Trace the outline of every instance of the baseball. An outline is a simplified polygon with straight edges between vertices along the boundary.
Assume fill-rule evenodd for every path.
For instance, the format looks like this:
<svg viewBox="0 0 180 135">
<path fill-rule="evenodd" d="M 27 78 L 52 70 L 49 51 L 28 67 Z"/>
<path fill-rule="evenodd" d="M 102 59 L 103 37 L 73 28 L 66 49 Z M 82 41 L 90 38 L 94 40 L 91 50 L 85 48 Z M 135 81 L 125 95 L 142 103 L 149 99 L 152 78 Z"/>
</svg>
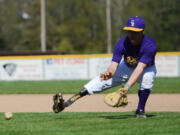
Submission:
<svg viewBox="0 0 180 135">
<path fill-rule="evenodd" d="M 6 120 L 10 120 L 11 119 L 13 115 L 12 112 L 6 112 L 5 111 L 4 116 Z"/>
</svg>

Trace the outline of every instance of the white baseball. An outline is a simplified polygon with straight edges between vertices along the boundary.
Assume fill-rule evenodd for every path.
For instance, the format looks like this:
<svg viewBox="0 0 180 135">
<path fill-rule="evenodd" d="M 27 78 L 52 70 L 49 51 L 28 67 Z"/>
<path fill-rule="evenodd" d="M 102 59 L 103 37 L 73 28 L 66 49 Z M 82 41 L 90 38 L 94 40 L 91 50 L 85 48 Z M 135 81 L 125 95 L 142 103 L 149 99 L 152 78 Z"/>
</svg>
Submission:
<svg viewBox="0 0 180 135">
<path fill-rule="evenodd" d="M 12 118 L 13 114 L 12 112 L 6 112 L 5 111 L 4 116 L 6 120 L 10 120 Z"/>
</svg>

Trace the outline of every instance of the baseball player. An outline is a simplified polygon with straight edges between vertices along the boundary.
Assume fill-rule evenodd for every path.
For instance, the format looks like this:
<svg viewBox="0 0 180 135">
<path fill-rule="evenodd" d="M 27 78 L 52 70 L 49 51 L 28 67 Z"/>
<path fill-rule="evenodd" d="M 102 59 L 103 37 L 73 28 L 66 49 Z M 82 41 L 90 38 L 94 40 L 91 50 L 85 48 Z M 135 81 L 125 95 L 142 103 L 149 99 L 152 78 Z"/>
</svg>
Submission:
<svg viewBox="0 0 180 135">
<path fill-rule="evenodd" d="M 107 70 L 87 83 L 80 92 L 75 95 L 65 102 L 64 101 L 61 93 L 57 93 L 54 97 L 54 102 L 53 109 L 55 113 L 62 111 L 64 108 L 69 106 L 78 99 L 86 95 L 94 94 L 102 91 L 109 88 L 123 84 L 124 84 L 123 89 L 129 91 L 132 86 L 137 82 L 139 83 L 139 89 L 138 94 L 139 100 L 136 112 L 135 111 L 135 116 L 139 118 L 146 118 L 145 109 L 146 102 L 152 90 L 153 84 L 154 79 L 156 74 L 155 59 L 157 48 L 156 44 L 154 40 L 148 36 L 144 35 L 145 26 L 145 22 L 143 18 L 139 17 L 130 17 L 127 21 L 127 23 L 123 30 L 127 31 L 127 35 L 118 41 L 115 46 L 113 54 L 112 61 Z"/>
</svg>

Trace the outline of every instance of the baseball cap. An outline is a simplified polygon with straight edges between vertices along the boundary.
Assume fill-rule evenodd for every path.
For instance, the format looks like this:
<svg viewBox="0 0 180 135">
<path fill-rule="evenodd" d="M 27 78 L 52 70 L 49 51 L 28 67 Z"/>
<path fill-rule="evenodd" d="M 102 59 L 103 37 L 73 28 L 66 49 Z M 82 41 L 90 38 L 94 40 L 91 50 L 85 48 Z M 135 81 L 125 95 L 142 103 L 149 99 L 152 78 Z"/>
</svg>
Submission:
<svg viewBox="0 0 180 135">
<path fill-rule="evenodd" d="M 132 31 L 139 32 L 145 29 L 145 22 L 143 18 L 139 17 L 135 16 L 137 17 L 130 17 L 128 20 L 126 25 L 123 29 L 123 30 L 127 30 Z"/>
</svg>

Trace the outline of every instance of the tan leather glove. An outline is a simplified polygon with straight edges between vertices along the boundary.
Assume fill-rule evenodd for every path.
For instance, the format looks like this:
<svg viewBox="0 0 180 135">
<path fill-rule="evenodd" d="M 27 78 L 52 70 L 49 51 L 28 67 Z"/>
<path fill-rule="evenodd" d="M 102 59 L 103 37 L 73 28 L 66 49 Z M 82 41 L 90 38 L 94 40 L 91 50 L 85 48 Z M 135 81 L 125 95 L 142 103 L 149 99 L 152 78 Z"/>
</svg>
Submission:
<svg viewBox="0 0 180 135">
<path fill-rule="evenodd" d="M 128 103 L 127 97 L 128 89 L 129 88 L 124 87 L 120 88 L 118 91 L 111 93 L 107 94 L 104 99 L 104 102 L 109 106 L 113 107 L 117 107 L 126 106 Z"/>
</svg>

